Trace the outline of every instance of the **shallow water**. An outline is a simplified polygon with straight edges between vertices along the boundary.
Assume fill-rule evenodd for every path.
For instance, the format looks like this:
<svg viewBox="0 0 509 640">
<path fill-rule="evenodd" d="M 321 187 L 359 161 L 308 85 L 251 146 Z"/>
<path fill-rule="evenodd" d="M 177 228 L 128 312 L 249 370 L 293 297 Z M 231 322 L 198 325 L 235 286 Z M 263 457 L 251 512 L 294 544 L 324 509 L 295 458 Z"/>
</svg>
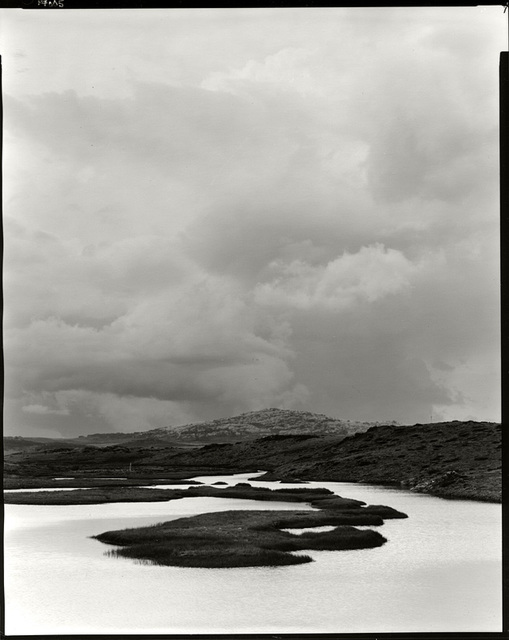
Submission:
<svg viewBox="0 0 509 640">
<path fill-rule="evenodd" d="M 318 527 L 295 528 L 284 528 L 280 530 L 291 533 L 295 535 L 300 535 L 304 533 L 311 532 L 328 532 L 332 531 L 337 527 L 333 526 L 316 526 Z M 364 527 L 367 529 L 372 527 Z M 360 528 L 362 527 L 357 527 Z"/>
<path fill-rule="evenodd" d="M 364 550 L 307 552 L 316 561 L 308 564 L 271 568 L 199 569 L 143 565 L 127 559 L 114 559 L 104 556 L 110 547 L 88 537 L 108 530 L 145 525 L 199 513 L 237 509 L 304 509 L 307 505 L 213 498 L 189 498 L 167 502 L 50 506 L 6 505 L 5 571 L 6 634 L 151 633 L 258 633 L 461 632 L 501 631 L 501 505 L 464 501 L 449 501 L 386 487 L 352 484 L 315 482 L 301 487 L 324 486 L 346 497 L 357 498 L 371 504 L 386 504 L 409 514 L 408 520 L 388 520 L 378 529 L 389 541 L 382 547 Z M 217 481 L 244 482 L 255 473 L 195 478 L 212 483 Z M 250 481 L 253 486 L 297 488 L 301 485 Z"/>
</svg>

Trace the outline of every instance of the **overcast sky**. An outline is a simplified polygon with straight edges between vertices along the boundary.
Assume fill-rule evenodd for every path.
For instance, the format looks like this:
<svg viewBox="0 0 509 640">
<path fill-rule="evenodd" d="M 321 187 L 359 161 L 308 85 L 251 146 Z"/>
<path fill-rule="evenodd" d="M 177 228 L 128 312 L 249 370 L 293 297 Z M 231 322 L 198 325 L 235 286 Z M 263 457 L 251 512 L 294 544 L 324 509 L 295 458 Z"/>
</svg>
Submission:
<svg viewBox="0 0 509 640">
<path fill-rule="evenodd" d="M 4 172 L 6 435 L 56 436 L 118 430 L 129 431 L 189 423 L 269 407 L 308 410 L 350 420 L 394 420 L 410 424 L 435 419 L 500 420 L 498 157 L 498 59 L 508 42 L 503 7 L 476 8 L 92 10 L 0 11 L 4 96 Z"/>
</svg>

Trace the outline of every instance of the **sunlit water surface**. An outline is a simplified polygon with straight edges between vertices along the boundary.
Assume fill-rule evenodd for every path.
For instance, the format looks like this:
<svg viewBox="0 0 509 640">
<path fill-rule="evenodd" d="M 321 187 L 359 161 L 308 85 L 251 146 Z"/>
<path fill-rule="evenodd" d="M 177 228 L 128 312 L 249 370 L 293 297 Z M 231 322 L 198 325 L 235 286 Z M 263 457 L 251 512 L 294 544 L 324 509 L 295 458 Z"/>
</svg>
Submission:
<svg viewBox="0 0 509 640">
<path fill-rule="evenodd" d="M 109 547 L 89 537 L 108 530 L 146 525 L 199 513 L 237 509 L 310 509 L 308 505 L 214 498 L 188 498 L 167 502 L 56 506 L 6 505 L 5 557 L 6 633 L 12 635 L 163 633 L 259 633 L 476 632 L 501 631 L 501 505 L 464 501 L 450 501 L 385 487 L 343 483 L 314 482 L 302 487 L 327 487 L 337 494 L 375 504 L 386 504 L 408 514 L 408 520 L 387 520 L 379 530 L 389 541 L 380 548 L 363 550 L 306 552 L 316 561 L 308 564 L 271 568 L 203 569 L 152 566 L 104 556 Z M 230 476 L 199 477 L 194 479 L 209 483 L 225 481 L 231 484 L 254 477 L 253 473 Z M 253 486 L 296 488 L 300 486 L 252 481 Z"/>
</svg>

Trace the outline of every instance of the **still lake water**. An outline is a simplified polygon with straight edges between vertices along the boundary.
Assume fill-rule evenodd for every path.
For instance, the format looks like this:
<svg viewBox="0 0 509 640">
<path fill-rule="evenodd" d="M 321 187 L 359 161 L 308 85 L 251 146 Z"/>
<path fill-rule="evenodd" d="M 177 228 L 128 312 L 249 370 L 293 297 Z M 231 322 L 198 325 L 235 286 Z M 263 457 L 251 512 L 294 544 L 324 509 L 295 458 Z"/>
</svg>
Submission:
<svg viewBox="0 0 509 640">
<path fill-rule="evenodd" d="M 127 559 L 112 559 L 103 555 L 110 547 L 88 537 L 108 530 L 146 525 L 198 513 L 236 509 L 310 509 L 308 505 L 213 498 L 189 498 L 167 502 L 56 506 L 5 505 L 5 560 L 6 634 L 15 635 L 174 633 L 268 633 L 494 632 L 501 631 L 501 505 L 467 501 L 450 501 L 391 488 L 346 483 L 312 482 L 302 487 L 326 487 L 343 496 L 363 500 L 369 504 L 386 504 L 408 514 L 408 520 L 388 520 L 378 529 L 389 541 L 377 549 L 338 551 L 309 551 L 315 562 L 301 565 L 269 568 L 201 569 L 143 565 Z M 194 478 L 207 483 L 225 481 L 232 485 L 256 474 Z M 300 486 L 253 481 L 252 486 L 295 487 Z"/>
</svg>

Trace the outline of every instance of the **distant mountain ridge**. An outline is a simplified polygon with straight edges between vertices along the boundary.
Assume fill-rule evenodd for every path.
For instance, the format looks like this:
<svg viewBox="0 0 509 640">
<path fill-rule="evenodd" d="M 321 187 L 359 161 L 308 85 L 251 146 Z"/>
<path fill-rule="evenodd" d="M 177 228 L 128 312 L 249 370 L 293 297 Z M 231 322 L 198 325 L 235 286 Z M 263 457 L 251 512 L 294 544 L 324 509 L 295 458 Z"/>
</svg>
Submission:
<svg viewBox="0 0 509 640">
<path fill-rule="evenodd" d="M 227 443 L 247 441 L 273 435 L 294 435 L 305 434 L 347 437 L 356 433 L 364 432 L 373 426 L 386 425 L 397 425 L 396 421 L 370 422 L 342 420 L 311 412 L 272 408 L 248 412 L 232 417 L 219 418 L 215 420 L 178 426 L 168 426 L 145 431 L 133 432 L 97 433 L 79 437 L 58 439 L 30 437 L 4 437 L 4 450 L 21 450 L 35 446 L 52 446 L 56 444 L 70 446 L 96 445 L 101 446 L 123 445 L 128 446 L 196 446 L 217 443 Z"/>
<path fill-rule="evenodd" d="M 273 408 L 244 413 L 233 417 L 221 418 L 206 422 L 190 424 L 177 427 L 166 427 L 148 432 L 152 436 L 159 434 L 172 437 L 175 441 L 214 443 L 250 440 L 272 435 L 294 435 L 301 434 L 347 436 L 366 431 L 373 426 L 384 424 L 396 425 L 396 422 L 366 422 L 342 420 L 329 417 L 324 414 Z"/>
</svg>

